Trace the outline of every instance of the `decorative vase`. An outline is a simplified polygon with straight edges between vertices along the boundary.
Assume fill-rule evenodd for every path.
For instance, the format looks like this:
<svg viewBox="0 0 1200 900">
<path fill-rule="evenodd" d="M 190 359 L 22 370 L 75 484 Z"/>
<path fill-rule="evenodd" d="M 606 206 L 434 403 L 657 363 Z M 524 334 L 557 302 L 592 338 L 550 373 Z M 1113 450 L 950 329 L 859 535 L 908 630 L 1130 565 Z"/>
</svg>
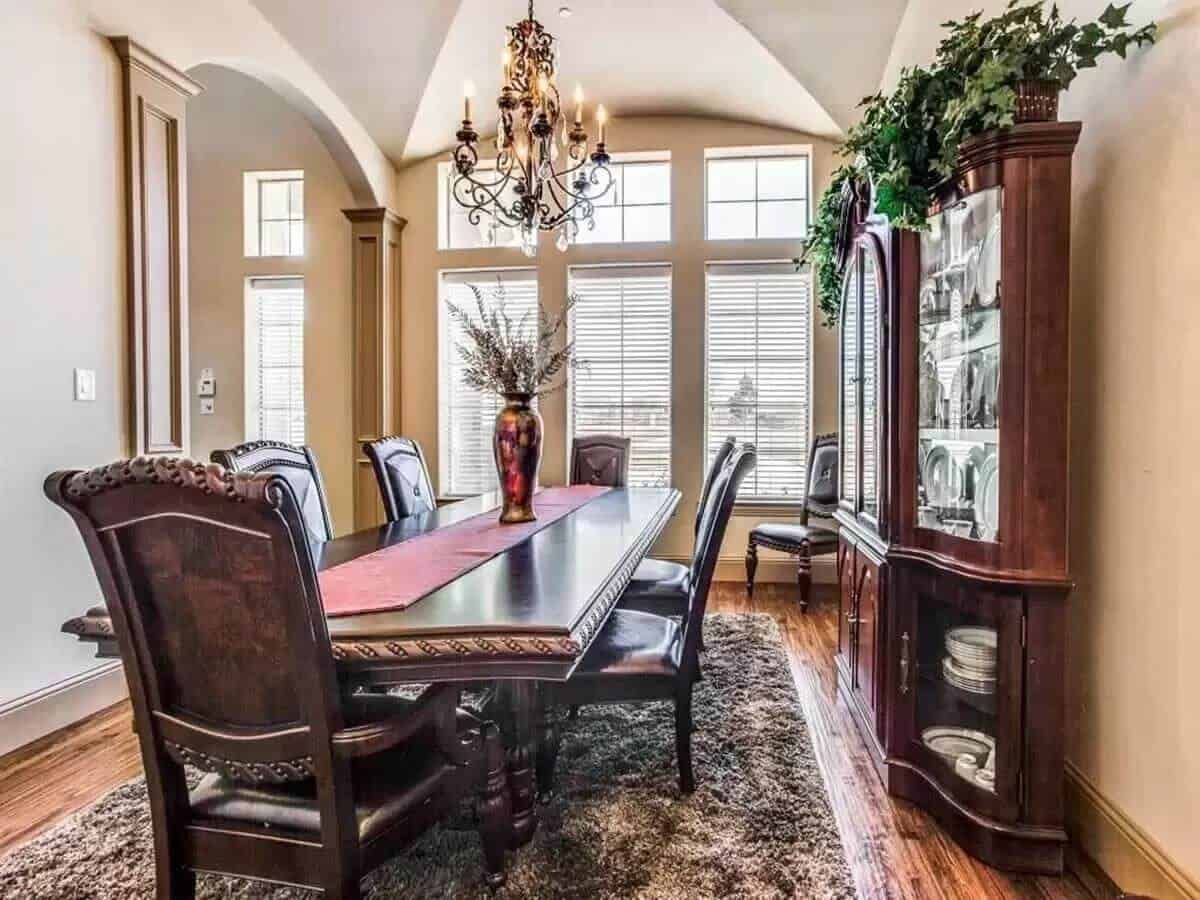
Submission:
<svg viewBox="0 0 1200 900">
<path fill-rule="evenodd" d="M 1014 123 L 1047 122 L 1056 121 L 1058 117 L 1058 107 L 1061 85 L 1058 81 L 1050 79 L 1022 79 L 1015 84 L 1016 96 L 1014 111 Z"/>
<path fill-rule="evenodd" d="M 499 483 L 503 501 L 500 523 L 508 524 L 534 521 L 533 496 L 541 463 L 543 423 L 540 414 L 530 406 L 531 393 L 504 394 L 506 406 L 497 414 L 493 445 Z"/>
</svg>

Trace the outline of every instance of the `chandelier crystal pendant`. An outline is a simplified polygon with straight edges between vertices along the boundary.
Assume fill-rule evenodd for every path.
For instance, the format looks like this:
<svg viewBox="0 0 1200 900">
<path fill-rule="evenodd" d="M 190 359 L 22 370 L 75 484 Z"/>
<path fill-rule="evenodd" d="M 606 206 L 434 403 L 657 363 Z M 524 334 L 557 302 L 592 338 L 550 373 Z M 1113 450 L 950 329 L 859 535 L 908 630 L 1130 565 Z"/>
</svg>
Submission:
<svg viewBox="0 0 1200 900">
<path fill-rule="evenodd" d="M 602 104 L 596 110 L 597 136 L 594 151 L 588 153 L 588 135 L 583 125 L 583 93 L 578 85 L 575 90 L 573 123 L 567 126 L 556 81 L 557 51 L 554 39 L 535 18 L 531 0 L 527 18 L 507 28 L 507 41 L 502 57 L 503 85 L 496 103 L 499 110 L 495 161 L 480 162 L 480 137 L 472 125 L 471 110 L 474 87 L 469 81 L 465 86 L 464 119 L 457 133 L 449 186 L 455 202 L 468 210 L 467 219 L 493 242 L 502 231 L 516 229 L 522 249 L 527 256 L 536 256 L 539 232 L 556 232 L 556 246 L 565 252 L 583 228 L 594 229 L 594 203 L 610 191 L 614 180 L 605 143 L 606 112 Z"/>
</svg>

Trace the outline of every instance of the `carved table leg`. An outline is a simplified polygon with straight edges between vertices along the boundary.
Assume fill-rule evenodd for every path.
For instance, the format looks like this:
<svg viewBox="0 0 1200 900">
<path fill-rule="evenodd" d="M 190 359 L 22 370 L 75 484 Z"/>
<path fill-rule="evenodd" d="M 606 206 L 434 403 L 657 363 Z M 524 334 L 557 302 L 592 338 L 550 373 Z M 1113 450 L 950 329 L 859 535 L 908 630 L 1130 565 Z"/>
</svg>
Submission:
<svg viewBox="0 0 1200 900">
<path fill-rule="evenodd" d="M 757 546 L 752 539 L 748 545 L 745 562 L 747 577 L 746 583 L 748 596 L 753 596 L 755 574 L 758 562 Z"/>
<path fill-rule="evenodd" d="M 554 717 L 548 690 L 543 687 L 539 692 L 537 723 L 536 773 L 537 787 L 537 800 L 544 805 L 548 804 L 553 793 L 555 770 L 561 739 L 559 721 Z"/>
<path fill-rule="evenodd" d="M 523 846 L 532 840 L 537 823 L 534 807 L 534 718 L 536 710 L 536 683 L 526 680 L 501 682 L 500 688 L 503 695 L 501 705 L 506 715 L 503 724 L 512 813 L 512 847 Z"/>
</svg>

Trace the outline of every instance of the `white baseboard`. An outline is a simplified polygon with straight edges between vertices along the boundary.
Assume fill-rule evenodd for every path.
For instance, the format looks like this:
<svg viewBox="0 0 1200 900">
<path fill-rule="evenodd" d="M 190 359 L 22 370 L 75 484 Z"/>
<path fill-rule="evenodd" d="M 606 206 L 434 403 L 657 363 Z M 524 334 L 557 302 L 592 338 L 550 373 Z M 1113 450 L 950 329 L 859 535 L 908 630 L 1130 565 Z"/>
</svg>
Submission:
<svg viewBox="0 0 1200 900">
<path fill-rule="evenodd" d="M 1159 844 L 1114 803 L 1076 766 L 1068 760 L 1066 764 L 1066 791 L 1067 827 L 1071 838 L 1105 873 L 1122 891 L 1161 900 L 1193 900 L 1200 897 L 1200 882 L 1171 858 Z"/>
<path fill-rule="evenodd" d="M 0 757 L 8 753 L 116 703 L 128 695 L 122 664 L 118 661 L 110 661 L 40 690 L 23 696 L 0 707 Z"/>
</svg>

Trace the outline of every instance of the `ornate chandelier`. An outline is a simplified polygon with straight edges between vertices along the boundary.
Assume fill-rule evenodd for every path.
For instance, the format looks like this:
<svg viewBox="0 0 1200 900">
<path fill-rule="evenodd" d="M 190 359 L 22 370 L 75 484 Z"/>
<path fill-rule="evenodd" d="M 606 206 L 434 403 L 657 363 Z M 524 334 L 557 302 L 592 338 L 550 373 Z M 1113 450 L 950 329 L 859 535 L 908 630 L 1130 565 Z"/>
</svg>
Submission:
<svg viewBox="0 0 1200 900">
<path fill-rule="evenodd" d="M 576 86 L 574 120 L 569 128 L 563 114 L 556 79 L 557 49 L 553 38 L 534 17 L 533 4 L 530 0 L 528 17 L 507 28 L 508 37 L 503 56 L 503 86 L 497 101 L 499 112 L 495 161 L 480 162 L 479 137 L 471 122 L 472 83 L 465 84 L 464 116 L 450 176 L 450 190 L 455 202 L 468 210 L 468 222 L 482 229 L 490 242 L 507 241 L 509 229 L 518 231 L 524 254 L 535 256 L 539 231 L 557 231 L 556 244 L 563 251 L 576 239 L 581 227 L 594 228 L 594 203 L 612 188 L 613 178 L 605 145 L 606 113 L 602 105 L 597 108 L 597 138 L 594 150 L 588 154 L 588 136 L 583 126 L 583 97 L 581 87 Z"/>
</svg>

